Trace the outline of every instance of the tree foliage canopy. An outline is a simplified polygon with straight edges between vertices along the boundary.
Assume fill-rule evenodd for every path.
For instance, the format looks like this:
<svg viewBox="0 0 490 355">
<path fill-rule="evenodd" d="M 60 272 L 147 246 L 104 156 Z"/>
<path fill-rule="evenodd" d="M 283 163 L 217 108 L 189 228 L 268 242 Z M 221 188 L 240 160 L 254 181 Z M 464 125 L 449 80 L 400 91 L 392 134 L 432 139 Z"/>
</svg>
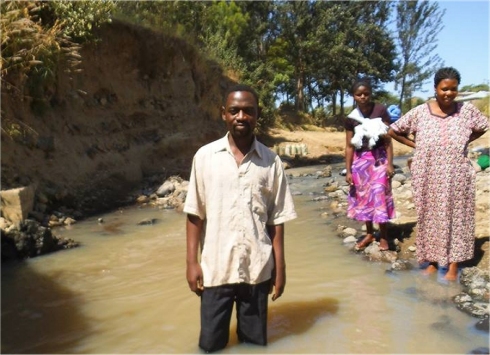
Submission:
<svg viewBox="0 0 490 355">
<path fill-rule="evenodd" d="M 198 46 L 210 57 L 216 60 L 242 82 L 253 85 L 259 93 L 264 116 L 262 122 L 266 126 L 272 124 L 274 108 L 281 102 L 294 107 L 299 112 L 313 112 L 319 107 L 335 116 L 339 97 L 341 114 L 343 114 L 344 97 L 348 94 L 354 80 L 360 76 L 371 78 L 375 90 L 394 79 L 402 89 L 402 97 L 409 96 L 431 73 L 438 56 L 431 55 L 436 45 L 435 37 L 441 26 L 442 13 L 436 3 L 425 1 L 392 2 L 382 1 L 185 1 L 107 1 L 85 0 L 80 1 L 16 1 L 2 2 L 2 75 L 15 68 L 31 74 L 33 68 L 50 67 L 47 53 L 55 54 L 51 58 L 58 58 L 60 54 L 70 53 L 67 57 L 75 64 L 80 60 L 77 44 L 92 38 L 93 29 L 114 17 L 183 37 Z M 396 38 L 387 28 L 395 14 L 399 30 Z"/>
</svg>

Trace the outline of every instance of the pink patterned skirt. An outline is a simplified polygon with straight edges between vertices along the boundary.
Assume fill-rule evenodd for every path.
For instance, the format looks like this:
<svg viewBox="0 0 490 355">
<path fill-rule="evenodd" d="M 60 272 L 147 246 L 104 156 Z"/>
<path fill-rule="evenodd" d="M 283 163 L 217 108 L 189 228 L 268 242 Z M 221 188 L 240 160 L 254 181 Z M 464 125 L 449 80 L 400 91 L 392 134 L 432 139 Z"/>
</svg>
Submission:
<svg viewBox="0 0 490 355">
<path fill-rule="evenodd" d="M 347 216 L 358 221 L 371 221 L 375 223 L 385 223 L 395 217 L 395 211 L 391 188 L 391 184 L 387 174 L 387 159 L 385 147 L 380 147 L 367 151 L 355 151 L 351 168 L 353 184 L 350 189 L 348 197 L 348 203 Z"/>
</svg>

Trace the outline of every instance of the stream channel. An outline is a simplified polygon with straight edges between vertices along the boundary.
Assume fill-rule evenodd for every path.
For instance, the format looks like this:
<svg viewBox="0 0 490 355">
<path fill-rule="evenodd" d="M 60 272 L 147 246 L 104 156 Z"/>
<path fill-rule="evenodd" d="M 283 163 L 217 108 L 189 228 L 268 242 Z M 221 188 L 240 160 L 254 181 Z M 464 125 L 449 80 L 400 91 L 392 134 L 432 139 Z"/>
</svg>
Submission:
<svg viewBox="0 0 490 355">
<path fill-rule="evenodd" d="M 152 207 L 140 208 L 133 206 L 83 220 L 69 227 L 55 229 L 53 234 L 77 240 L 82 246 L 71 250 L 58 252 L 2 267 L 2 353 L 90 353 L 94 354 L 151 353 L 200 353 L 197 344 L 199 329 L 199 298 L 189 290 L 185 277 L 185 215 L 173 210 L 162 210 Z M 232 317 L 230 344 L 220 353 L 411 354 L 466 354 L 479 347 L 488 347 L 489 335 L 474 328 L 477 320 L 458 310 L 449 299 L 461 291 L 460 284 L 443 282 L 441 275 L 423 276 L 417 268 L 409 271 L 389 272 L 390 264 L 367 261 L 344 246 L 336 231 L 337 224 L 351 225 L 360 230 L 361 225 L 344 218 L 321 217 L 322 211 L 328 210 L 329 201 L 313 201 L 314 195 L 322 193 L 325 180 L 314 175 L 324 165 L 287 170 L 299 218 L 286 224 L 286 245 L 287 283 L 284 296 L 269 305 L 269 343 L 267 347 L 239 344 L 235 335 L 236 325 Z M 143 219 L 156 219 L 153 225 L 137 225 Z M 341 180 L 339 164 L 333 170 L 333 176 Z"/>
</svg>

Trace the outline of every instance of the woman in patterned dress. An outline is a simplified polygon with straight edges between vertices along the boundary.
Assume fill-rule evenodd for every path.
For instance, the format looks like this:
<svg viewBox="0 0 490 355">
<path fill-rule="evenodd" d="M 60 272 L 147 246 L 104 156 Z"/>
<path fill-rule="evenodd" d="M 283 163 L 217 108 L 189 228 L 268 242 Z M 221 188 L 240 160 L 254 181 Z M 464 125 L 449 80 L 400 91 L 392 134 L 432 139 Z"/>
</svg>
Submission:
<svg viewBox="0 0 490 355">
<path fill-rule="evenodd" d="M 483 135 L 489 127 L 488 119 L 470 102 L 459 103 L 455 101 L 460 83 L 460 74 L 455 68 L 447 67 L 437 71 L 434 78 L 435 100 L 430 101 L 411 110 L 390 126 L 389 134 L 396 140 L 415 149 L 411 169 L 414 198 L 417 214 L 418 231 L 416 239 L 418 263 L 430 263 L 423 273 L 428 274 L 436 272 L 439 267 L 447 267 L 446 280 L 456 280 L 458 275 L 458 263 L 472 258 L 474 253 L 475 213 L 475 171 L 467 155 L 469 143 Z M 412 133 L 414 140 L 408 138 Z"/>
<path fill-rule="evenodd" d="M 379 242 L 380 251 L 389 250 L 387 235 L 387 222 L 395 216 L 394 204 L 391 189 L 390 179 L 394 175 L 393 160 L 393 149 L 391 139 L 388 135 L 379 137 L 375 145 L 369 149 L 368 139 L 363 139 L 363 145 L 358 149 L 351 143 L 355 126 L 360 123 L 348 117 L 345 123 L 346 135 L 346 151 L 345 155 L 346 165 L 346 181 L 351 186 L 348 198 L 347 217 L 366 223 L 366 235 L 354 248 L 359 251 L 363 249 L 375 240 L 373 223 L 377 223 L 380 229 Z M 383 122 L 388 126 L 390 122 L 390 117 L 385 106 L 371 101 L 372 87 L 367 80 L 356 81 L 352 89 L 352 94 L 357 105 L 358 112 L 362 117 L 371 119 L 381 117 Z"/>
</svg>

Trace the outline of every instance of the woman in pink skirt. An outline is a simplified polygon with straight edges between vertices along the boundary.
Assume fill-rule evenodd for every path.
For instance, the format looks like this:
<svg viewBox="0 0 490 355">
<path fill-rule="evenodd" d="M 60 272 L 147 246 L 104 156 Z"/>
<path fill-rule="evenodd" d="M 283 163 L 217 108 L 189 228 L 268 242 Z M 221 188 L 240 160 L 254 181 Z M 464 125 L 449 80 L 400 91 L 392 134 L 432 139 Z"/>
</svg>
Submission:
<svg viewBox="0 0 490 355">
<path fill-rule="evenodd" d="M 372 147 L 367 138 L 363 139 L 361 144 L 357 147 L 353 145 L 353 140 L 355 128 L 360 123 L 350 117 L 345 121 L 346 137 L 346 181 L 351 186 L 348 198 L 347 217 L 366 223 L 366 236 L 354 246 L 357 251 L 362 250 L 376 239 L 374 235 L 373 223 L 377 223 L 380 229 L 379 242 L 379 249 L 384 251 L 389 249 L 387 234 L 387 222 L 395 217 L 395 212 L 390 179 L 394 175 L 393 160 L 393 149 L 390 136 L 385 135 L 376 137 L 376 143 Z M 389 127 L 390 117 L 386 107 L 371 101 L 372 88 L 369 82 L 365 80 L 360 80 L 353 85 L 352 94 L 357 106 L 355 114 L 367 119 L 381 118 L 384 123 Z"/>
<path fill-rule="evenodd" d="M 430 264 L 424 271 L 427 275 L 436 272 L 439 267 L 447 267 L 446 280 L 457 280 L 459 263 L 473 258 L 475 234 L 475 171 L 467 155 L 469 143 L 483 135 L 489 128 L 488 119 L 470 102 L 459 103 L 455 101 L 460 83 L 460 74 L 455 68 L 447 67 L 437 71 L 434 78 L 435 99 L 416 107 L 408 112 L 391 126 L 389 133 L 394 139 L 415 149 L 411 169 L 414 200 L 417 213 L 417 232 L 416 241 L 418 262 Z M 416 137 L 409 140 L 409 135 Z"/>
</svg>

